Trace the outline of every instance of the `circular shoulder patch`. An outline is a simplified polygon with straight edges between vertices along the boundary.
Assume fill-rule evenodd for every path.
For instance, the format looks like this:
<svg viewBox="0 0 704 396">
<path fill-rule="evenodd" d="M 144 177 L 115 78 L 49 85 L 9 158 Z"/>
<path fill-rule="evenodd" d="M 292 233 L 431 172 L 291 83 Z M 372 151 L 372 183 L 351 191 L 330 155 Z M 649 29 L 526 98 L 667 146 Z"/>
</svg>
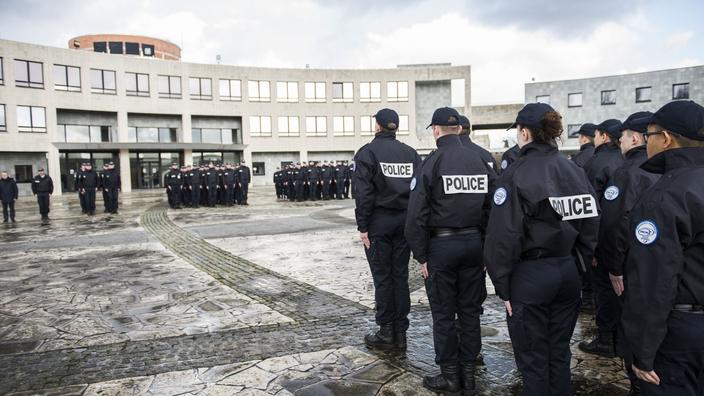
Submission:
<svg viewBox="0 0 704 396">
<path fill-rule="evenodd" d="M 413 177 L 410 184 L 410 190 L 413 191 L 415 189 L 416 185 L 417 182 L 415 177 Z"/>
<path fill-rule="evenodd" d="M 641 244 L 645 245 L 649 245 L 653 243 L 657 240 L 658 236 L 658 228 L 654 221 L 646 220 L 641 222 L 636 226 L 635 231 L 635 237 Z"/>
<path fill-rule="evenodd" d="M 616 186 L 610 186 L 605 190 L 604 194 L 604 198 L 608 201 L 612 201 L 616 199 L 619 196 L 620 192 L 619 188 Z"/>
<path fill-rule="evenodd" d="M 508 165 L 508 161 L 506 160 L 502 160 L 501 164 L 499 165 L 501 165 L 501 169 L 506 169 Z"/>
<path fill-rule="evenodd" d="M 500 187 L 495 191 L 493 199 L 495 205 L 500 206 L 504 204 L 505 203 L 508 196 L 508 193 L 506 189 L 502 187 Z"/>
</svg>

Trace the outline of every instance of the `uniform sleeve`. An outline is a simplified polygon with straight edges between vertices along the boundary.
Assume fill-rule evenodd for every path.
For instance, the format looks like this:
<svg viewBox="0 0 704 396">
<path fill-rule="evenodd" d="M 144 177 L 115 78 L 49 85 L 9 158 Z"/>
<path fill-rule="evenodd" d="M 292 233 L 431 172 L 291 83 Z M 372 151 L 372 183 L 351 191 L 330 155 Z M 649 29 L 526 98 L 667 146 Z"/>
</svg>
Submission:
<svg viewBox="0 0 704 396">
<path fill-rule="evenodd" d="M 54 187 L 52 178 L 47 176 L 48 177 L 49 191 L 50 194 L 53 194 L 54 190 Z"/>
<path fill-rule="evenodd" d="M 588 269 L 592 262 L 599 235 L 600 217 L 592 217 L 590 218 L 582 219 L 580 224 L 578 237 L 576 238 L 574 249 L 583 261 L 584 267 Z M 584 179 L 584 183 L 587 187 L 589 192 L 592 196 L 597 197 L 585 173 Z M 599 201 L 596 197 L 597 207 Z"/>
<path fill-rule="evenodd" d="M 432 179 L 431 181 L 433 164 L 427 163 L 416 169 L 416 174 L 414 177 L 415 185 L 410 192 L 408 208 L 405 229 L 405 237 L 413 253 L 413 257 L 421 264 L 426 263 L 428 259 L 427 255 L 428 251 L 429 231 L 427 226 L 430 213 L 430 207 L 429 198 L 431 195 Z"/>
<path fill-rule="evenodd" d="M 684 260 L 682 247 L 691 232 L 688 222 L 679 221 L 673 212 L 674 208 L 662 208 L 663 202 L 648 201 L 636 217 L 632 217 L 631 226 L 630 249 L 627 263 L 625 267 L 625 299 L 622 320 L 625 334 L 635 358 L 635 365 L 642 370 L 649 371 L 653 370 L 655 356 L 667 332 L 667 320 L 674 305 L 678 284 L 678 278 L 683 268 Z M 643 244 L 636 237 L 636 233 L 639 228 L 643 231 L 654 228 L 638 226 L 644 221 L 649 221 L 655 224 L 658 234 L 650 244 Z"/>
<path fill-rule="evenodd" d="M 610 273 L 618 276 L 622 275 L 626 252 L 628 248 L 628 230 L 629 226 L 628 215 L 628 210 L 633 207 L 634 195 L 633 187 L 628 184 L 628 178 L 623 175 L 616 173 L 612 179 L 607 183 L 607 188 L 614 186 L 619 188 L 620 193 L 616 198 L 610 201 L 606 200 L 604 196 L 601 199 L 601 218 L 598 244 L 596 250 L 596 255 L 599 260 L 598 265 L 602 266 Z"/>
<path fill-rule="evenodd" d="M 492 207 L 493 198 L 496 188 L 497 176 L 494 170 L 489 167 L 489 164 L 487 164 L 488 187 L 488 191 L 485 198 L 482 208 L 483 214 L 480 228 L 482 233 L 482 236 L 485 237 Z"/>
<path fill-rule="evenodd" d="M 361 149 L 355 157 L 356 170 L 354 173 L 354 183 L 356 187 L 355 204 L 356 202 L 355 214 L 358 230 L 363 233 L 368 231 L 369 219 L 373 211 L 375 198 L 375 188 L 373 183 L 373 179 L 375 170 L 374 165 L 369 155 L 366 150 Z"/>
<path fill-rule="evenodd" d="M 511 183 L 505 183 L 510 178 L 501 178 L 498 183 L 497 188 L 493 196 L 493 202 L 486 233 L 484 253 L 484 262 L 497 294 L 504 301 L 510 300 L 510 279 L 514 266 L 520 259 L 523 242 L 523 230 L 524 214 L 521 207 L 518 189 Z"/>
<path fill-rule="evenodd" d="M 33 194 L 36 194 L 37 193 L 36 188 L 36 184 L 35 179 L 32 179 L 31 184 L 31 189 Z"/>
<path fill-rule="evenodd" d="M 12 191 L 14 199 L 15 200 L 19 199 L 18 198 L 18 187 L 16 181 L 13 180 L 11 184 L 12 186 Z"/>
</svg>

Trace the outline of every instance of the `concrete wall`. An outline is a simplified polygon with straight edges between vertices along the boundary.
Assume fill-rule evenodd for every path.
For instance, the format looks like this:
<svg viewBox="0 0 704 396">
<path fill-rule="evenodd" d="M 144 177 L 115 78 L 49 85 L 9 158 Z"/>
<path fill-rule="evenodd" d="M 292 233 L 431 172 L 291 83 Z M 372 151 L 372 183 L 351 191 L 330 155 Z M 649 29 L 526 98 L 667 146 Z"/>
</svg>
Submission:
<svg viewBox="0 0 704 396">
<path fill-rule="evenodd" d="M 32 174 L 37 175 L 39 167 L 47 169 L 48 165 L 46 155 L 45 153 L 37 153 L 27 152 L 23 153 L 11 152 L 0 152 L 0 171 L 7 171 L 9 176 L 17 179 L 15 172 L 15 165 L 32 165 Z M 18 183 L 19 195 L 22 196 L 32 196 L 31 183 Z M 53 178 L 55 190 L 60 191 L 61 187 L 59 174 L 48 174 Z"/>
<path fill-rule="evenodd" d="M 482 129 L 482 126 L 491 125 L 500 125 L 511 124 L 515 121 L 517 113 L 521 110 L 524 105 L 522 102 L 517 104 L 488 105 L 478 106 L 472 106 L 472 117 L 470 120 L 473 129 Z"/>
<path fill-rule="evenodd" d="M 426 128 L 432 119 L 433 112 L 438 108 L 451 105 L 451 85 L 450 81 L 417 81 L 415 86 L 416 96 L 416 104 L 415 112 L 418 119 L 415 130 L 418 137 L 424 139 L 432 139 L 431 133 Z"/>
<path fill-rule="evenodd" d="M 117 128 L 117 113 L 113 112 L 106 112 L 84 111 L 77 110 L 57 109 L 57 124 L 76 125 L 91 125 L 110 126 L 113 128 Z"/>
<path fill-rule="evenodd" d="M 276 153 L 252 153 L 252 161 L 248 165 L 251 169 L 254 162 L 265 162 L 265 170 L 266 174 L 263 176 L 252 176 L 252 185 L 273 185 L 273 174 L 276 170 L 276 168 L 281 166 L 281 161 L 287 161 L 298 162 L 300 157 L 298 152 L 280 152 Z"/>
</svg>

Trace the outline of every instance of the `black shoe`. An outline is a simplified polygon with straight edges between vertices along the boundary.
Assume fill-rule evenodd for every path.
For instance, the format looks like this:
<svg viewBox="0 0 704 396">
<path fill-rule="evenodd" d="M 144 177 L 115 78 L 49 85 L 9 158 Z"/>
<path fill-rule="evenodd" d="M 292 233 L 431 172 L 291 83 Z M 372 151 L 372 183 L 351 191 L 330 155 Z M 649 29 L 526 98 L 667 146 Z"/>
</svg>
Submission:
<svg viewBox="0 0 704 396">
<path fill-rule="evenodd" d="M 380 326 L 379 331 L 365 335 L 364 340 L 366 345 L 371 348 L 384 349 L 391 349 L 395 347 L 394 333 L 393 328 L 393 324 L 389 323 Z"/>
<path fill-rule="evenodd" d="M 434 376 L 424 376 L 423 383 L 424 387 L 436 393 L 455 393 L 461 390 L 459 370 L 457 364 L 449 365 L 441 366 L 441 374 Z"/>
<path fill-rule="evenodd" d="M 588 342 L 586 341 L 579 342 L 578 348 L 584 352 L 605 357 L 612 358 L 616 357 L 613 333 L 608 331 L 599 331 L 598 335 L 592 340 Z"/>
<path fill-rule="evenodd" d="M 475 370 L 475 366 L 471 364 L 461 364 L 460 367 L 460 382 L 463 393 L 463 395 L 472 395 L 476 392 L 475 376 L 474 378 Z"/>
<path fill-rule="evenodd" d="M 405 331 L 401 332 L 396 331 L 395 336 L 395 347 L 400 350 L 405 350 L 407 347 L 407 336 Z"/>
<path fill-rule="evenodd" d="M 8 223 L 8 219 L 4 219 L 3 222 L 4 223 Z"/>
<path fill-rule="evenodd" d="M 95 212 L 94 211 L 90 211 L 88 214 L 91 216 L 94 216 L 95 214 Z"/>
<path fill-rule="evenodd" d="M 483 356 L 480 352 L 477 356 L 477 357 L 475 360 L 475 366 L 484 366 L 485 364 Z"/>
<path fill-rule="evenodd" d="M 16 222 L 15 218 L 12 218 L 11 221 L 12 223 L 16 223 Z"/>
</svg>

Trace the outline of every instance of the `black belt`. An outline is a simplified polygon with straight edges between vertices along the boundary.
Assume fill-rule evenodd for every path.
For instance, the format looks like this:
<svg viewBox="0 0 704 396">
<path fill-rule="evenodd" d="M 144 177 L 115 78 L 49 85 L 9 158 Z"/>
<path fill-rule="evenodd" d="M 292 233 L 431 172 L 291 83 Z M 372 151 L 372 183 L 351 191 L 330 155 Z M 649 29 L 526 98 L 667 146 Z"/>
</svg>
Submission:
<svg viewBox="0 0 704 396">
<path fill-rule="evenodd" d="M 683 312 L 695 313 L 704 314 L 704 305 L 692 304 L 675 304 L 673 308 L 673 310 Z"/>
<path fill-rule="evenodd" d="M 442 237 L 464 235 L 476 235 L 480 234 L 479 229 L 475 227 L 470 227 L 466 228 L 435 228 L 431 230 L 431 237 Z"/>
</svg>

